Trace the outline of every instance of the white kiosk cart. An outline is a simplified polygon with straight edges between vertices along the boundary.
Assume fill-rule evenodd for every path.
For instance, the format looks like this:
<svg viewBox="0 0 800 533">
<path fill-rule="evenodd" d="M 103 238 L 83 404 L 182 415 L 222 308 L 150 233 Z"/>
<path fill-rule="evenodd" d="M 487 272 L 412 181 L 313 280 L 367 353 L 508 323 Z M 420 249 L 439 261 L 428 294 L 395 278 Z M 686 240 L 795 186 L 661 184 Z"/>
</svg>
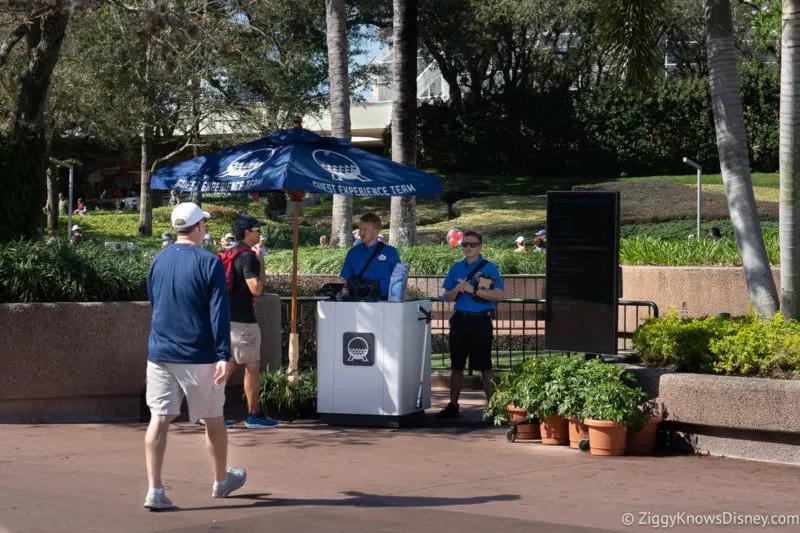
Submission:
<svg viewBox="0 0 800 533">
<path fill-rule="evenodd" d="M 390 427 L 406 427 L 424 424 L 424 410 L 430 407 L 430 379 L 431 353 L 430 322 L 431 302 L 426 300 L 393 303 L 389 302 L 352 302 L 322 301 L 317 304 L 317 374 L 318 388 L 317 409 L 323 422 L 333 425 Z"/>
</svg>

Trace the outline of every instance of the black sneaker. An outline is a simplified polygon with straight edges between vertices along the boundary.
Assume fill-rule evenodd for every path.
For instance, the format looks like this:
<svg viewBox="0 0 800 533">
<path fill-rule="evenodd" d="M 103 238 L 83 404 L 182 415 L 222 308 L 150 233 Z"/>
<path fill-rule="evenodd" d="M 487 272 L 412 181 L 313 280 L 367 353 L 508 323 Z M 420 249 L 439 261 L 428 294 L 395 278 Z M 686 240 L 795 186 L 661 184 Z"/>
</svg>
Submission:
<svg viewBox="0 0 800 533">
<path fill-rule="evenodd" d="M 459 408 L 457 404 L 455 405 L 451 402 L 435 416 L 440 419 L 452 419 L 460 417 Z"/>
</svg>

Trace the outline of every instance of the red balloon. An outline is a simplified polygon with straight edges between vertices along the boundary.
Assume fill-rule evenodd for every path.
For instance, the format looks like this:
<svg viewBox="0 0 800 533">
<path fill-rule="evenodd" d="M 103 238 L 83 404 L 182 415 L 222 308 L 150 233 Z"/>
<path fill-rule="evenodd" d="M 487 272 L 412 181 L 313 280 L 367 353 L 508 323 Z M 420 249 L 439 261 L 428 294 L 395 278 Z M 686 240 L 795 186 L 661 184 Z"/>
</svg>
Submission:
<svg viewBox="0 0 800 533">
<path fill-rule="evenodd" d="M 448 239 L 449 244 L 453 247 L 458 246 L 459 242 L 460 242 L 458 238 L 455 236 L 453 236 Z"/>
</svg>

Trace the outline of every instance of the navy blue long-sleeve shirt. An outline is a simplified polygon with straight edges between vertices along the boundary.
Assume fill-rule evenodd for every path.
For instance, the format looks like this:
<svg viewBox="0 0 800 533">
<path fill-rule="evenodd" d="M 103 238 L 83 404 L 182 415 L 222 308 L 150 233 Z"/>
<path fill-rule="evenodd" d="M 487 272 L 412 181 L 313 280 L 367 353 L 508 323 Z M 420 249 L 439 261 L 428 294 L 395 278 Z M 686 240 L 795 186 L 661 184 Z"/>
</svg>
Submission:
<svg viewBox="0 0 800 533">
<path fill-rule="evenodd" d="M 148 296 L 152 307 L 152 319 L 148 347 L 148 360 L 155 362 L 193 364 L 213 364 L 221 360 L 229 361 L 231 355 L 230 338 L 230 304 L 224 267 L 219 257 L 200 246 L 180 243 L 170 246 L 156 255 L 151 264 L 147 279 Z"/>
</svg>

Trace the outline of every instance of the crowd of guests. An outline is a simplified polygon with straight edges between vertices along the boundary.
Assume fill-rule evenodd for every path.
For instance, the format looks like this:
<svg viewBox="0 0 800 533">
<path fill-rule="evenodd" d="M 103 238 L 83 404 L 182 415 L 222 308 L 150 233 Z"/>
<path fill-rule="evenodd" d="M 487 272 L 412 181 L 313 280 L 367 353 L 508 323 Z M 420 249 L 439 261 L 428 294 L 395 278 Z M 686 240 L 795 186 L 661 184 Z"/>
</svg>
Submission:
<svg viewBox="0 0 800 533">
<path fill-rule="evenodd" d="M 546 250 L 546 230 L 542 229 L 537 232 L 533 242 L 533 252 L 540 252 Z M 515 252 L 525 252 L 530 251 L 525 236 L 520 235 L 515 240 Z"/>
</svg>

